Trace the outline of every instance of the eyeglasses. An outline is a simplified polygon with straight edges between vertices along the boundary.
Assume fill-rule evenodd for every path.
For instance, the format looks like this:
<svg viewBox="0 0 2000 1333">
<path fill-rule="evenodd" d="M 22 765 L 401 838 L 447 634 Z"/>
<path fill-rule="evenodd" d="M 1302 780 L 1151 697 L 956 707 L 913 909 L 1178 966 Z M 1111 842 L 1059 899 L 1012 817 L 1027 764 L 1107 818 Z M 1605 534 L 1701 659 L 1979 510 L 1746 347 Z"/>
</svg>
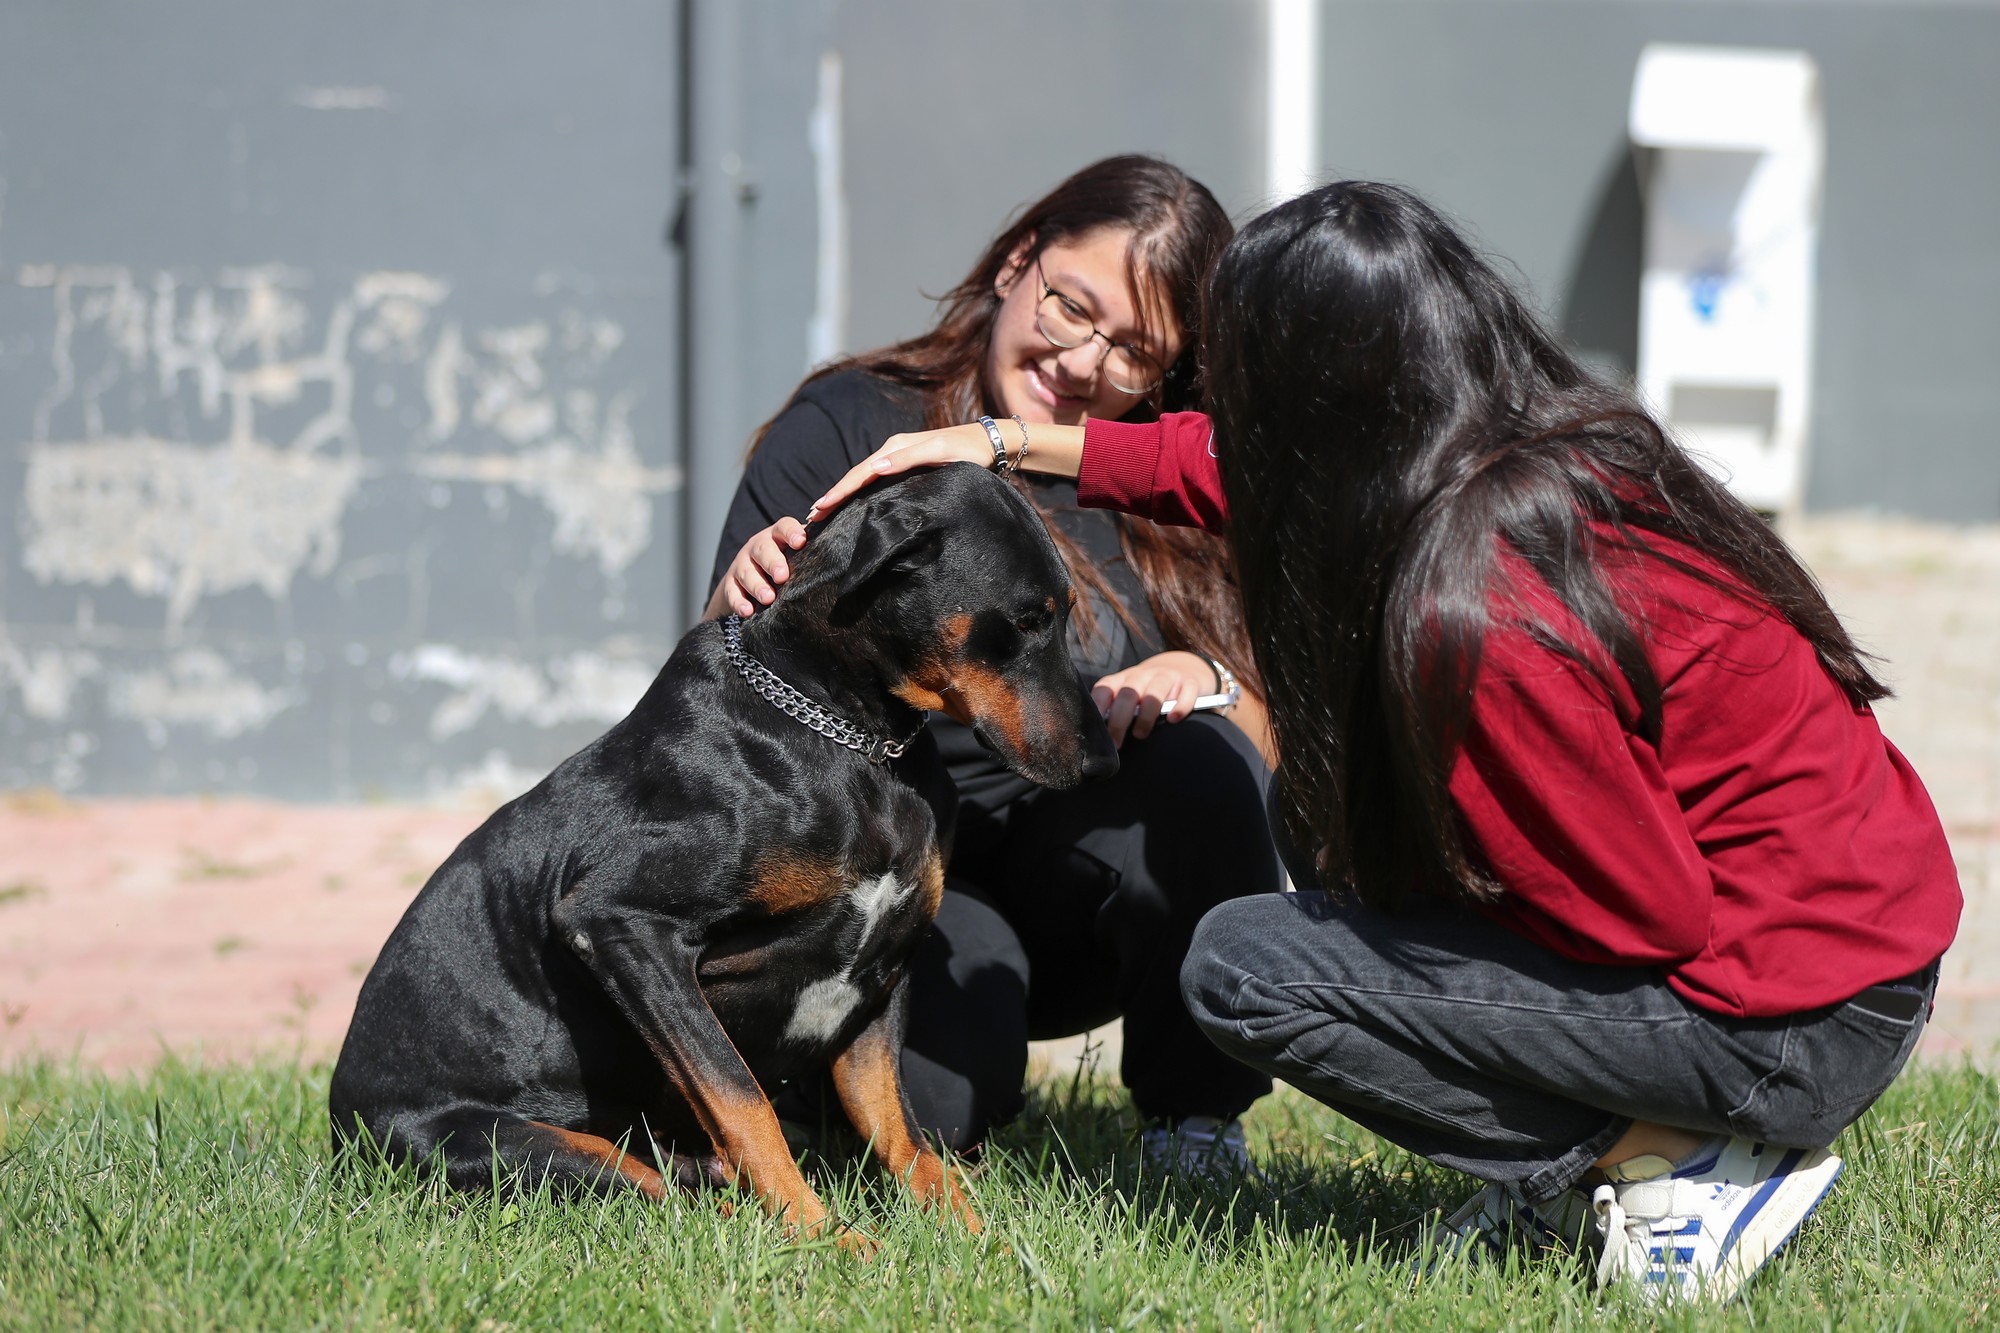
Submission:
<svg viewBox="0 0 2000 1333">
<path fill-rule="evenodd" d="M 1074 349 L 1096 338 L 1106 345 L 1099 364 L 1107 381 L 1116 391 L 1134 396 L 1150 393 L 1162 382 L 1166 370 L 1157 359 L 1141 348 L 1128 343 L 1116 343 L 1098 330 L 1081 305 L 1049 285 L 1037 259 L 1037 275 L 1043 290 L 1034 314 L 1037 331 L 1052 345 L 1063 350 Z"/>
</svg>

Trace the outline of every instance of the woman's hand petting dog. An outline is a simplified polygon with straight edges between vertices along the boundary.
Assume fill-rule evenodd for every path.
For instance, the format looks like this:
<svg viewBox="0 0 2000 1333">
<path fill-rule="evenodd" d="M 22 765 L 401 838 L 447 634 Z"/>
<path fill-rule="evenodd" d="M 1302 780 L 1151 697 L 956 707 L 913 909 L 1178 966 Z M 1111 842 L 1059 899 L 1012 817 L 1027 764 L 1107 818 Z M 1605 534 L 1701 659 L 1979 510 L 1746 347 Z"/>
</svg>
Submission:
<svg viewBox="0 0 2000 1333">
<path fill-rule="evenodd" d="M 790 566 L 785 553 L 802 549 L 806 541 L 806 527 L 795 518 L 785 517 L 751 537 L 734 558 L 712 594 L 703 615 L 703 620 L 715 620 L 731 612 L 749 618 L 760 605 L 769 605 L 776 598 L 776 588 L 790 577 Z"/>
<path fill-rule="evenodd" d="M 986 468 L 994 463 L 993 448 L 982 424 L 968 423 L 942 429 L 898 434 L 890 437 L 879 449 L 849 470 L 812 506 L 807 520 L 823 517 L 852 495 L 882 477 L 922 466 L 938 466 L 952 462 L 970 462 Z M 1011 421 L 1001 428 L 1010 446 L 1018 430 Z"/>
</svg>

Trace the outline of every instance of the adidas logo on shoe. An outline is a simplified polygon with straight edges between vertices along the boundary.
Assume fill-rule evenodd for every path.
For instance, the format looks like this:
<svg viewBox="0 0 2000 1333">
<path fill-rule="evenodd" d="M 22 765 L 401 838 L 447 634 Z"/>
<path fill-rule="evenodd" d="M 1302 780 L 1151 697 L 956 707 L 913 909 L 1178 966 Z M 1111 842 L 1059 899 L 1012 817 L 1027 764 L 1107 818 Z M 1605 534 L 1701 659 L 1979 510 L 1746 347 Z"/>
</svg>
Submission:
<svg viewBox="0 0 2000 1333">
<path fill-rule="evenodd" d="M 1642 1156 L 1606 1169 L 1607 1182 L 1593 1191 L 1592 1208 L 1603 1247 L 1597 1274 L 1600 1287 L 1625 1284 L 1649 1299 L 1671 1300 L 1697 1296 L 1717 1301 L 1731 1300 L 1793 1234 L 1823 1199 L 1842 1170 L 1842 1160 L 1823 1149 L 1786 1149 L 1747 1140 L 1717 1137 L 1677 1165 L 1657 1156 Z"/>
</svg>

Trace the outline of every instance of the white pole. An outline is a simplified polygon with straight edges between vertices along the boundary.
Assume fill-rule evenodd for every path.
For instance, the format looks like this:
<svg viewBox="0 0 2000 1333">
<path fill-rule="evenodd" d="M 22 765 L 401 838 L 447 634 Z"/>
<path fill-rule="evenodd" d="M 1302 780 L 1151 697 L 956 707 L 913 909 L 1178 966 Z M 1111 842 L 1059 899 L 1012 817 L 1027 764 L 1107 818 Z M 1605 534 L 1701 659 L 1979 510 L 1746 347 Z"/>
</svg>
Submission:
<svg viewBox="0 0 2000 1333">
<path fill-rule="evenodd" d="M 808 123 L 808 140 L 814 158 L 818 227 L 816 262 L 815 306 L 807 330 L 807 370 L 833 359 L 844 351 L 848 305 L 848 269 L 847 204 L 844 177 L 843 62 L 839 52 L 823 52 L 819 64 L 818 97 Z"/>
<path fill-rule="evenodd" d="M 1321 168 L 1318 143 L 1320 63 L 1320 0 L 1267 0 L 1267 148 L 1265 181 L 1268 201 L 1274 203 L 1294 196 L 1314 186 Z"/>
</svg>

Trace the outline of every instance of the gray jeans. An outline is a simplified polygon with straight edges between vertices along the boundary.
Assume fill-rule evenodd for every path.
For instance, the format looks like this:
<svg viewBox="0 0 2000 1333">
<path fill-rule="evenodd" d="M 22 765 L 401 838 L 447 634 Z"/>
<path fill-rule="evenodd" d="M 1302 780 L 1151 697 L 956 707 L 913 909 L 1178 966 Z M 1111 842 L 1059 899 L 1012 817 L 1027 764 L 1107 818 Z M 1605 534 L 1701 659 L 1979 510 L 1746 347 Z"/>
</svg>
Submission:
<svg viewBox="0 0 2000 1333">
<path fill-rule="evenodd" d="M 1910 1057 L 1928 1014 L 1937 966 L 1837 1005 L 1778 1018 L 1736 1020 L 1695 1008 L 1670 990 L 1659 970 L 1573 963 L 1469 911 L 1393 917 L 1316 892 L 1241 898 L 1217 905 L 1199 926 L 1182 972 L 1182 992 L 1199 1026 L 1225 1053 L 1288 1082 L 1410 1151 L 1487 1180 L 1518 1183 L 1530 1199 L 1547 1199 L 1574 1185 L 1635 1118 L 1795 1147 L 1825 1146 L 1879 1097 Z"/>
</svg>

